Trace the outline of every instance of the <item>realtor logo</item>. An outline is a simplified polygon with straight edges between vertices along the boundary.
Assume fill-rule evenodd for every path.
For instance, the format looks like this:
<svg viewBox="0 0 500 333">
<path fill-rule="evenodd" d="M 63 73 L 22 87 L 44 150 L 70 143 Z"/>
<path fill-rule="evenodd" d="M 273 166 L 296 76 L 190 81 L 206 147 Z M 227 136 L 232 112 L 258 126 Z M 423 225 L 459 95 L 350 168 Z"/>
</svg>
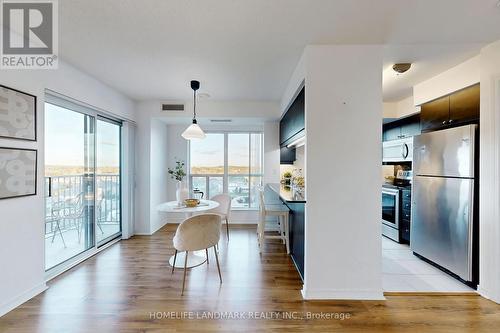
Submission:
<svg viewBox="0 0 500 333">
<path fill-rule="evenodd" d="M 57 0 L 43 0 L 39 1 L 35 0 L 28 1 L 18 0 L 1 0 L 1 54 L 0 69 L 56 69 L 58 64 L 57 7 Z"/>
</svg>

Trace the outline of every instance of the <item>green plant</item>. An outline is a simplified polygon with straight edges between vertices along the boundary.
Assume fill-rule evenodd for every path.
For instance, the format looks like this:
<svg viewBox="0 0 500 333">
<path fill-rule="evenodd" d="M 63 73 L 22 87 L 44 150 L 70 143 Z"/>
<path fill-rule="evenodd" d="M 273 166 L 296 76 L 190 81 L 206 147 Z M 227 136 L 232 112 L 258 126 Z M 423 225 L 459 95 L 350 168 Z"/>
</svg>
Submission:
<svg viewBox="0 0 500 333">
<path fill-rule="evenodd" d="M 290 178 L 292 177 L 292 173 L 288 171 L 286 172 L 284 172 L 283 177 L 286 178 Z"/>
<path fill-rule="evenodd" d="M 184 168 L 185 164 L 184 161 L 176 161 L 176 165 L 175 165 L 174 169 L 168 168 L 168 174 L 170 174 L 172 179 L 174 179 L 181 182 L 186 175 Z"/>
</svg>

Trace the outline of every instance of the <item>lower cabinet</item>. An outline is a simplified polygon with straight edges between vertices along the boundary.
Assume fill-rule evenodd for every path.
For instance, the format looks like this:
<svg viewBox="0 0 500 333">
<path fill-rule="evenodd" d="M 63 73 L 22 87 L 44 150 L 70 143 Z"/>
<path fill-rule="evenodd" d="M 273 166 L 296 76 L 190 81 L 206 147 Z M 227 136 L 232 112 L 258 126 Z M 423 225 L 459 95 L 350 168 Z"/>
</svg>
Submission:
<svg viewBox="0 0 500 333">
<path fill-rule="evenodd" d="M 409 244 L 410 242 L 410 237 L 411 203 L 411 190 L 403 190 L 402 193 L 400 219 L 399 224 L 401 242 Z"/>
<path fill-rule="evenodd" d="M 289 234 L 290 248 L 291 256 L 303 281 L 304 273 L 304 241 L 305 203 L 285 203 L 290 210 L 289 227 Z"/>
</svg>

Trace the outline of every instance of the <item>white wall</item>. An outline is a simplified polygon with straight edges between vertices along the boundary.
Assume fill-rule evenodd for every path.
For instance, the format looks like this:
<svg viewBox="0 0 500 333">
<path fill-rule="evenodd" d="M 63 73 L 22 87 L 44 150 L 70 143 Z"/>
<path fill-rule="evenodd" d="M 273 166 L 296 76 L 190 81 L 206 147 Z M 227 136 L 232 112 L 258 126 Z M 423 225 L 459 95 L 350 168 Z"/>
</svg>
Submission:
<svg viewBox="0 0 500 333">
<path fill-rule="evenodd" d="M 264 125 L 264 173 L 263 182 L 264 184 L 273 183 L 279 183 L 280 179 L 280 156 L 279 133 L 279 122 L 275 121 L 276 122 L 266 122 Z"/>
<path fill-rule="evenodd" d="M 151 125 L 152 119 L 149 113 L 150 110 L 142 103 L 137 103 L 137 120 L 136 143 L 135 152 L 136 150 L 136 199 L 137 207 L 135 212 L 136 216 L 134 226 L 134 233 L 138 235 L 151 235 L 150 210 L 150 161 L 151 139 Z"/>
<path fill-rule="evenodd" d="M 383 118 L 400 118 L 414 114 L 420 112 L 420 106 L 414 106 L 414 99 L 412 95 L 408 97 L 403 99 L 399 101 L 393 102 L 383 102 Z"/>
<path fill-rule="evenodd" d="M 304 84 L 304 80 L 306 75 L 306 66 L 305 59 L 303 54 L 300 59 L 295 69 L 290 78 L 280 103 L 280 108 L 281 114 L 285 113 L 285 112 L 294 100 L 300 91 L 301 86 Z"/>
<path fill-rule="evenodd" d="M 480 81 L 480 59 L 478 55 L 432 78 L 414 86 L 413 91 L 414 105 L 420 105 L 427 102 L 461 89 L 477 83 Z"/>
<path fill-rule="evenodd" d="M 482 49 L 480 56 L 480 81 L 481 85 L 480 150 L 480 282 L 478 288 L 481 295 L 500 303 L 500 175 L 500 46 L 499 41 Z"/>
<path fill-rule="evenodd" d="M 306 192 L 307 198 L 305 232 L 305 277 L 303 294 L 306 299 L 383 299 L 381 276 L 381 251 L 380 200 L 382 93 L 382 47 L 378 46 L 308 46 L 305 51 L 306 85 Z"/>
<path fill-rule="evenodd" d="M 150 169 L 150 233 L 154 233 L 158 230 L 167 222 L 164 215 L 157 210 L 157 206 L 161 203 L 168 201 L 167 191 L 168 189 L 168 158 L 169 154 L 168 145 L 167 125 L 160 120 L 152 119 L 151 122 Z"/>
<path fill-rule="evenodd" d="M 38 171 L 37 196 L 0 200 L 0 266 L 2 270 L 0 277 L 0 316 L 45 289 L 44 238 L 44 166 L 44 90 L 49 89 L 117 115 L 119 117 L 134 120 L 134 106 L 133 102 L 119 93 L 88 75 L 65 63 L 60 61 L 58 70 L 1 70 L 0 84 L 8 86 L 37 96 L 37 125 L 38 141 L 33 143 L 13 140 L 0 139 L 0 146 L 38 149 Z"/>
</svg>

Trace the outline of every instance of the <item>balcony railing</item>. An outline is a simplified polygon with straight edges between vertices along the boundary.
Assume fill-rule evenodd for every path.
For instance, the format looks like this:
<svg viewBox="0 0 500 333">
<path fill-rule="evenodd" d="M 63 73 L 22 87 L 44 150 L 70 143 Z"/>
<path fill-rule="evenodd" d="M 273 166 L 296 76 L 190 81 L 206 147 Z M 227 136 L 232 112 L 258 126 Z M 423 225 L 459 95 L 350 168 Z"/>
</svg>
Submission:
<svg viewBox="0 0 500 333">
<path fill-rule="evenodd" d="M 52 236 L 58 227 L 63 232 L 74 229 L 80 230 L 82 222 L 86 217 L 85 213 L 87 210 L 83 207 L 91 204 L 85 196 L 86 191 L 85 187 L 88 180 L 92 180 L 91 176 L 87 177 L 83 175 L 73 175 L 69 176 L 63 176 L 45 177 L 46 201 L 46 226 L 45 231 L 46 237 Z M 95 207 L 96 221 L 99 228 L 103 225 L 109 224 L 119 225 L 121 220 L 120 213 L 120 175 L 98 174 L 96 176 Z"/>
</svg>

